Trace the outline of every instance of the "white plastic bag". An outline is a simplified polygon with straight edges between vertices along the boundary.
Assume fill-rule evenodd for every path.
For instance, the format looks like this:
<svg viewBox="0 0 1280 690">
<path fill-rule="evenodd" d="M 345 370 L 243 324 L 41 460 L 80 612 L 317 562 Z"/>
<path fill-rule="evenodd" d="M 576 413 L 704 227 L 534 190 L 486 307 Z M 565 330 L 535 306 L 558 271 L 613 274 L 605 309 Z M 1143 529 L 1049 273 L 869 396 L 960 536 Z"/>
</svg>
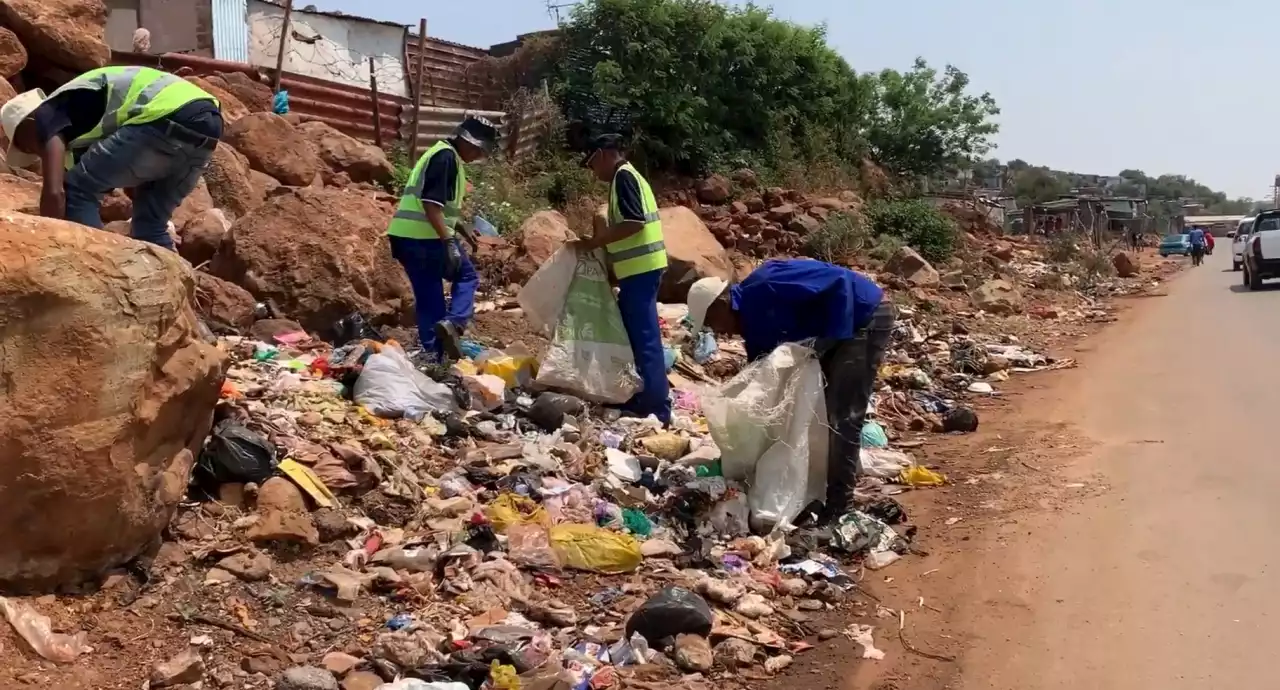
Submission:
<svg viewBox="0 0 1280 690">
<path fill-rule="evenodd" d="M 703 408 L 712 437 L 721 450 L 721 470 L 726 478 L 746 481 L 749 487 L 748 498 L 753 528 L 764 531 L 788 526 L 809 502 L 825 499 L 827 475 L 828 429 L 822 371 L 813 349 L 794 343 L 780 346 L 766 358 L 747 367 L 722 387 L 703 393 Z"/>
<path fill-rule="evenodd" d="M 355 402 L 379 417 L 392 418 L 404 417 L 415 420 L 420 420 L 433 410 L 446 413 L 457 412 L 458 408 L 452 392 L 446 385 L 436 382 L 417 370 L 403 352 L 393 347 L 388 346 L 369 357 L 354 387 L 353 396 Z"/>
<path fill-rule="evenodd" d="M 592 255 L 579 258 L 557 322 L 552 342 L 539 366 L 535 384 L 541 387 L 560 390 L 590 401 L 605 403 L 625 403 L 641 387 L 630 342 L 599 251 Z"/>
<path fill-rule="evenodd" d="M 912 458 L 903 452 L 886 448 L 869 448 L 864 446 L 860 448 L 860 461 L 863 474 L 872 477 L 884 479 L 896 479 L 902 471 L 912 464 Z"/>
<path fill-rule="evenodd" d="M 517 300 L 531 326 L 538 332 L 550 338 L 559 321 L 578 262 L 576 250 L 566 246 L 558 250 L 549 261 L 541 266 L 518 293 Z"/>
<path fill-rule="evenodd" d="M 18 601 L 0 597 L 0 610 L 19 636 L 40 656 L 51 661 L 66 664 L 74 662 L 78 656 L 92 652 L 93 648 L 86 644 L 86 633 L 82 631 L 71 635 L 52 632 L 50 619 L 24 603 Z"/>
</svg>

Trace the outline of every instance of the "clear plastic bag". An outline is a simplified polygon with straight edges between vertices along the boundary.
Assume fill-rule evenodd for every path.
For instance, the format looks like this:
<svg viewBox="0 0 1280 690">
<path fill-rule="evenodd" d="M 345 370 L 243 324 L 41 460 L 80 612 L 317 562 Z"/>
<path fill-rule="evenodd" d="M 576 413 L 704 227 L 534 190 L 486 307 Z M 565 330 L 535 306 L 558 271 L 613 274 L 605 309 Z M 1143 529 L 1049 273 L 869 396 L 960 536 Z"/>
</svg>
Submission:
<svg viewBox="0 0 1280 690">
<path fill-rule="evenodd" d="M 25 604 L 6 598 L 0 597 L 0 609 L 19 636 L 41 657 L 57 663 L 72 663 L 78 656 L 94 651 L 86 644 L 86 633 L 82 631 L 71 635 L 52 632 L 50 619 Z"/>
<path fill-rule="evenodd" d="M 354 401 L 379 417 L 393 418 L 404 417 L 419 421 L 430 412 L 455 413 L 459 411 L 453 391 L 444 384 L 436 382 L 417 370 L 403 352 L 396 348 L 387 346 L 369 357 L 354 387 Z"/>
</svg>

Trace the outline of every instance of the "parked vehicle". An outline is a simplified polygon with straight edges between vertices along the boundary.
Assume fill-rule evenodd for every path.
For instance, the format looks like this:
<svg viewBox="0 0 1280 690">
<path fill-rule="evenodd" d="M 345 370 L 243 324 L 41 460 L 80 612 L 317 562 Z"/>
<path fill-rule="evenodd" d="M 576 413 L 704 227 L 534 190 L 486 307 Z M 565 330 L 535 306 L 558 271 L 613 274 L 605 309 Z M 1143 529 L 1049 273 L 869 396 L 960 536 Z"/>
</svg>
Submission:
<svg viewBox="0 0 1280 690">
<path fill-rule="evenodd" d="M 1158 252 L 1161 257 L 1167 257 L 1173 255 L 1190 256 L 1191 252 L 1191 245 L 1188 234 L 1170 234 L 1163 238 L 1158 248 Z"/>
<path fill-rule="evenodd" d="M 1232 261 L 1233 271 L 1240 271 L 1243 265 L 1243 259 L 1245 244 L 1251 232 L 1255 217 L 1250 216 L 1243 219 L 1239 222 L 1236 230 L 1229 234 L 1232 240 Z"/>
<path fill-rule="evenodd" d="M 1243 284 L 1252 290 L 1261 288 L 1264 280 L 1280 277 L 1280 210 L 1262 211 L 1255 217 L 1251 232 L 1245 243 L 1243 261 Z"/>
</svg>

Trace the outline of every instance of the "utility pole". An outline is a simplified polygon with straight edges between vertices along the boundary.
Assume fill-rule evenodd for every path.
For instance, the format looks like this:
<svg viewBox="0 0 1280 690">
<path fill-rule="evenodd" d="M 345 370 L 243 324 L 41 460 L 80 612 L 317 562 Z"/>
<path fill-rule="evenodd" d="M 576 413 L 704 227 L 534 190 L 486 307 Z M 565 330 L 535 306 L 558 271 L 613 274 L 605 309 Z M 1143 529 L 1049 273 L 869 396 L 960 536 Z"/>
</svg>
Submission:
<svg viewBox="0 0 1280 690">
<path fill-rule="evenodd" d="M 279 93 L 281 89 L 281 82 L 282 78 L 284 61 L 289 37 L 293 0 L 285 0 L 284 16 L 281 28 L 281 34 L 275 72 L 272 87 L 273 93 Z"/>
</svg>

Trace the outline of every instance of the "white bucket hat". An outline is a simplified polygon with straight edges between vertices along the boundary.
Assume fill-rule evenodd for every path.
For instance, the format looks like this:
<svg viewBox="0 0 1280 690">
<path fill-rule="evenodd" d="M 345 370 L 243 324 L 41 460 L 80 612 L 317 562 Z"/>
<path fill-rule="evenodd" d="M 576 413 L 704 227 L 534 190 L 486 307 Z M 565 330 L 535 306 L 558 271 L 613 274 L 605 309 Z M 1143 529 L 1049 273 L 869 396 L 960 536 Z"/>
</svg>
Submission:
<svg viewBox="0 0 1280 690">
<path fill-rule="evenodd" d="M 10 143 L 6 155 L 7 162 L 11 168 L 25 168 L 37 162 L 40 157 L 25 153 L 16 149 L 13 143 L 15 134 L 19 125 L 31 115 L 33 111 L 45 101 L 47 97 L 41 89 L 35 89 L 23 93 L 12 99 L 0 108 L 0 124 L 3 128 L 4 134 Z"/>
<path fill-rule="evenodd" d="M 729 284 L 726 280 L 716 277 L 707 277 L 697 281 L 690 287 L 687 298 L 688 314 L 691 324 L 693 333 L 699 333 L 703 328 L 707 312 L 712 303 L 728 288 Z"/>
</svg>

